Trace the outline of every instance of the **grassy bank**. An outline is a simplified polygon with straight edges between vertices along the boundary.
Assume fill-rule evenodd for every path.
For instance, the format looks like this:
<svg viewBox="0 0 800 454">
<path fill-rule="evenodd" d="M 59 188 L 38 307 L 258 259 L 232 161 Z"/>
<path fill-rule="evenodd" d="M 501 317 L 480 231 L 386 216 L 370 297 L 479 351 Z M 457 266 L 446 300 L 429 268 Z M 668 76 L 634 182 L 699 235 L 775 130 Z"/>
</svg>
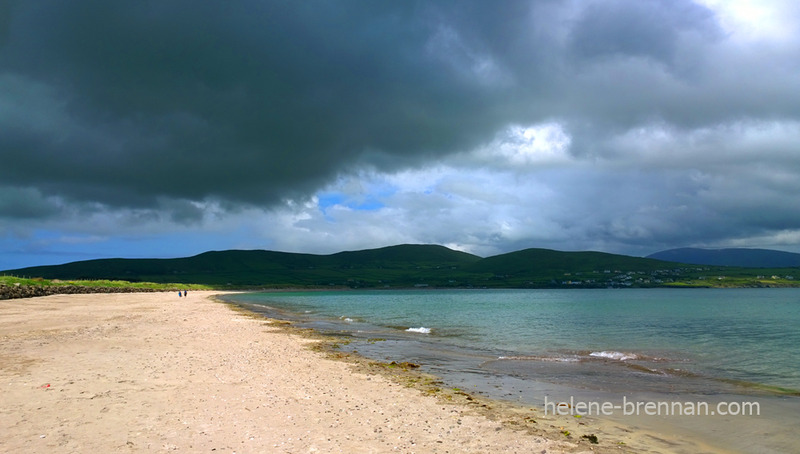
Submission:
<svg viewBox="0 0 800 454">
<path fill-rule="evenodd" d="M 119 280 L 68 280 L 33 278 L 28 278 L 12 276 L 0 276 L 0 285 L 13 286 L 35 286 L 44 287 L 48 286 L 59 287 L 78 286 L 92 288 L 100 288 L 107 289 L 111 288 L 128 289 L 157 290 L 211 290 L 216 289 L 211 286 L 199 284 L 175 283 L 130 282 Z"/>
</svg>

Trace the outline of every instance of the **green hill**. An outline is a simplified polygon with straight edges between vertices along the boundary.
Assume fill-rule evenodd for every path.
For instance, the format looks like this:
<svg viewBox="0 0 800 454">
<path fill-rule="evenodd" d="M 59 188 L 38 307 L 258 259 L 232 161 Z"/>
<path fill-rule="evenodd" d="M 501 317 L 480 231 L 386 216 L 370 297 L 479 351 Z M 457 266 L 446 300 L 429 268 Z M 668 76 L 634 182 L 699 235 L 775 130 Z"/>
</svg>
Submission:
<svg viewBox="0 0 800 454">
<path fill-rule="evenodd" d="M 474 264 L 471 269 L 483 271 L 507 274 L 528 273 L 536 274 L 556 272 L 588 272 L 600 269 L 609 269 L 643 271 L 650 271 L 664 268 L 665 261 L 598 252 L 566 252 L 544 249 L 532 248 L 486 258 Z"/>
<path fill-rule="evenodd" d="M 192 257 L 168 259 L 102 259 L 74 262 L 61 265 L 34 267 L 3 271 L 8 275 L 68 280 L 93 280 L 104 279 L 137 282 L 205 284 L 220 287 L 335 287 L 374 288 L 426 286 L 447 287 L 532 288 L 695 286 L 711 287 L 772 286 L 794 286 L 800 269 L 754 269 L 689 265 L 652 259 L 596 252 L 566 252 L 543 249 L 529 249 L 483 258 L 437 245 L 400 245 L 376 249 L 343 252 L 327 255 L 304 254 L 257 250 L 235 250 L 206 252 Z"/>
<path fill-rule="evenodd" d="M 435 245 L 399 245 L 378 249 L 342 252 L 330 255 L 303 254 L 258 250 L 241 250 L 213 251 L 186 258 L 164 259 L 102 259 L 74 262 L 61 265 L 33 267 L 5 271 L 4 273 L 19 276 L 33 276 L 51 279 L 117 279 L 131 281 L 165 282 L 244 286 L 270 285 L 287 286 L 345 286 L 412 285 L 425 281 L 424 276 L 437 270 L 454 270 L 479 260 L 480 257 Z"/>
<path fill-rule="evenodd" d="M 537 285 L 546 285 L 553 282 L 599 280 L 598 285 L 603 284 L 609 276 L 632 272 L 649 274 L 659 270 L 666 272 L 684 266 L 676 263 L 598 252 L 567 252 L 532 248 L 486 258 L 469 267 L 470 272 L 493 273 L 495 280 L 503 280 L 514 286 Z"/>
<path fill-rule="evenodd" d="M 399 245 L 376 249 L 340 252 L 329 256 L 332 262 L 353 267 L 374 267 L 383 268 L 418 266 L 459 266 L 480 261 L 480 257 L 463 252 L 452 250 L 446 247 L 438 245 Z"/>
<path fill-rule="evenodd" d="M 774 250 L 741 248 L 712 249 L 694 248 L 680 248 L 663 251 L 649 255 L 648 258 L 694 264 L 717 266 L 735 266 L 753 268 L 777 268 L 796 267 L 800 266 L 800 254 Z"/>
</svg>

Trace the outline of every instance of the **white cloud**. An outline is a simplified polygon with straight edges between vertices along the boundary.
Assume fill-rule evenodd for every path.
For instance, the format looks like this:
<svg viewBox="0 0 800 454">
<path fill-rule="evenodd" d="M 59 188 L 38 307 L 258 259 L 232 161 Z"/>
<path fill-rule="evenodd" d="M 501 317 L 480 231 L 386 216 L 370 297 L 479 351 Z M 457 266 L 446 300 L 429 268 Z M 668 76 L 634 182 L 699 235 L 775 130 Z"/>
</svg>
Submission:
<svg viewBox="0 0 800 454">
<path fill-rule="evenodd" d="M 798 30 L 797 17 L 797 2 L 793 0 L 699 0 L 699 3 L 705 4 L 716 12 L 722 25 L 735 39 L 756 40 L 788 41 L 797 37 Z"/>
<path fill-rule="evenodd" d="M 506 164 L 512 167 L 554 164 L 563 164 L 570 159 L 569 153 L 571 142 L 571 138 L 562 125 L 556 122 L 550 122 L 526 126 L 518 125 L 512 125 L 506 128 L 488 145 L 472 154 L 498 165 Z"/>
<path fill-rule="evenodd" d="M 639 167 L 643 165 L 654 168 L 713 169 L 744 165 L 749 166 L 758 163 L 775 167 L 776 171 L 787 165 L 793 165 L 796 161 L 796 144 L 800 142 L 800 122 L 792 120 L 743 120 L 734 122 L 693 129 L 683 129 L 661 122 L 644 124 L 610 137 L 604 145 L 608 159 L 620 166 L 631 165 Z"/>
</svg>

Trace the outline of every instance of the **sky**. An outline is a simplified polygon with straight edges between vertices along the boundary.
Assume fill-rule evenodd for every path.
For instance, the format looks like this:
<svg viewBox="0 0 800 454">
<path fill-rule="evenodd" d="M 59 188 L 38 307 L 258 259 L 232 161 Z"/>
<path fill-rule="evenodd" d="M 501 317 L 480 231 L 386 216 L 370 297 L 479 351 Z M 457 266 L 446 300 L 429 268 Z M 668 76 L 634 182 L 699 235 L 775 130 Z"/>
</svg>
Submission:
<svg viewBox="0 0 800 454">
<path fill-rule="evenodd" d="M 109 257 L 186 257 L 210 250 L 259 249 L 323 254 L 409 243 L 438 244 L 484 257 L 532 247 L 569 251 L 586 250 L 641 256 L 676 247 L 755 247 L 800 252 L 800 3 L 793 0 L 687 0 L 371 1 L 160 0 L 129 2 L 73 0 L 0 1 L 0 270 Z"/>
</svg>

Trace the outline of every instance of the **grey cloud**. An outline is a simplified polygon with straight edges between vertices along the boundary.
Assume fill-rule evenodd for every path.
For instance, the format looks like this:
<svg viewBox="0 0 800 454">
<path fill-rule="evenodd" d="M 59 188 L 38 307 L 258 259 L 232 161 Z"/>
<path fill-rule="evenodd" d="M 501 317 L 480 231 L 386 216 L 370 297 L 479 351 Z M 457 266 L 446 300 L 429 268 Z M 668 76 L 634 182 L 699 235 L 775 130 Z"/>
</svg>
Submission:
<svg viewBox="0 0 800 454">
<path fill-rule="evenodd" d="M 162 203 L 169 206 L 164 210 L 171 213 L 171 220 L 176 223 L 180 224 L 189 225 L 203 220 L 205 211 L 202 206 L 186 201 L 179 201 L 170 200 Z"/>
<path fill-rule="evenodd" d="M 43 197 L 41 193 L 35 189 L 4 186 L 0 186 L 0 212 L 5 217 L 21 220 L 49 218 L 52 218 L 61 213 L 61 208 L 56 201 Z"/>
<path fill-rule="evenodd" d="M 637 57 L 650 58 L 668 65 L 673 65 L 681 34 L 694 33 L 704 38 L 714 38 L 722 36 L 722 32 L 714 16 L 713 12 L 704 7 L 687 0 L 649 0 L 633 2 L 621 0 L 604 1 L 591 1 L 580 14 L 572 30 L 569 45 L 570 50 L 582 58 L 597 59 L 619 57 Z"/>
</svg>

